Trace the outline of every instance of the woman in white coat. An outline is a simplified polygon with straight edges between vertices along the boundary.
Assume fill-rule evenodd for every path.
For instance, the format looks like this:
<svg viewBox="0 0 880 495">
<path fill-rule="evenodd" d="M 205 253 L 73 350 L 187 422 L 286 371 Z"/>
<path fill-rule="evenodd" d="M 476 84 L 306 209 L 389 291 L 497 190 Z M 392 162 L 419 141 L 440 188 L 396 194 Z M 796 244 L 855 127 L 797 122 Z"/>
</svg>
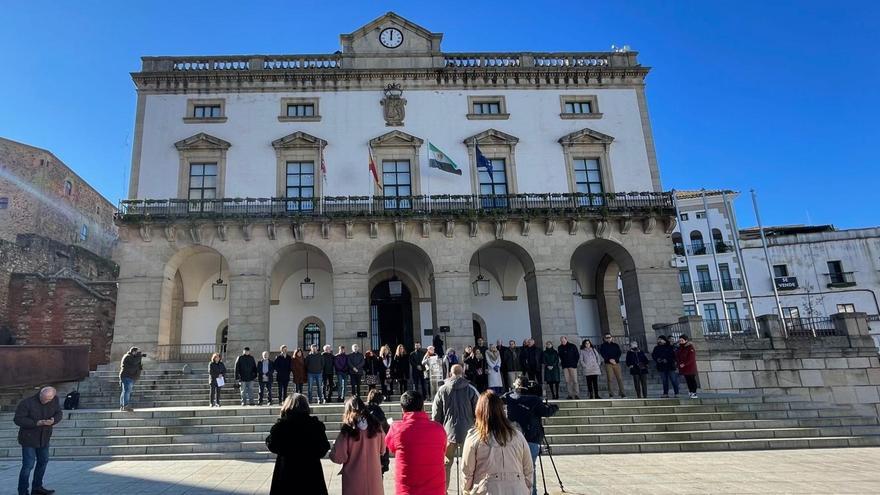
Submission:
<svg viewBox="0 0 880 495">
<path fill-rule="evenodd" d="M 488 376 L 488 388 L 498 393 L 502 393 L 504 388 L 501 372 L 501 357 L 496 345 L 492 343 L 486 353 L 486 364 Z"/>
<path fill-rule="evenodd" d="M 599 399 L 598 384 L 598 378 L 601 373 L 601 365 L 603 361 L 597 350 L 589 339 L 584 339 L 579 350 L 579 363 L 586 378 L 588 390 L 589 399 Z"/>
</svg>

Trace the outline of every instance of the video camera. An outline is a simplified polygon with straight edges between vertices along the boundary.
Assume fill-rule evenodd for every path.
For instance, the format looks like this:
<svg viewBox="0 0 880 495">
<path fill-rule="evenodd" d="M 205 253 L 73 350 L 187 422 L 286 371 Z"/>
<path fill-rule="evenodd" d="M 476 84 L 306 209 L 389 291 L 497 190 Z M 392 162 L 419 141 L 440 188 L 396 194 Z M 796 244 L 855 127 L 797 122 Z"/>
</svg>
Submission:
<svg viewBox="0 0 880 495">
<path fill-rule="evenodd" d="M 540 397 L 544 394 L 543 393 L 542 386 L 535 380 L 528 380 L 523 377 L 520 379 L 522 387 L 518 390 L 522 390 L 523 393 L 527 395 L 532 395 Z"/>
</svg>

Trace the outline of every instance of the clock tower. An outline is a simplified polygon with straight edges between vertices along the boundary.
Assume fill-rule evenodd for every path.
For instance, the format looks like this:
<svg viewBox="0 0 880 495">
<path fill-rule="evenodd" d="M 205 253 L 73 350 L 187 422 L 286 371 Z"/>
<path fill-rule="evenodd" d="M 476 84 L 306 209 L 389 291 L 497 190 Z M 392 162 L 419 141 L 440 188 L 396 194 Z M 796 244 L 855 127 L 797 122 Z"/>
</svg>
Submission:
<svg viewBox="0 0 880 495">
<path fill-rule="evenodd" d="M 442 34 L 432 32 L 399 16 L 391 11 L 351 33 L 341 35 L 342 53 L 345 67 L 360 69 L 385 68 L 429 68 L 434 66 L 435 58 L 442 57 L 440 50 Z"/>
</svg>

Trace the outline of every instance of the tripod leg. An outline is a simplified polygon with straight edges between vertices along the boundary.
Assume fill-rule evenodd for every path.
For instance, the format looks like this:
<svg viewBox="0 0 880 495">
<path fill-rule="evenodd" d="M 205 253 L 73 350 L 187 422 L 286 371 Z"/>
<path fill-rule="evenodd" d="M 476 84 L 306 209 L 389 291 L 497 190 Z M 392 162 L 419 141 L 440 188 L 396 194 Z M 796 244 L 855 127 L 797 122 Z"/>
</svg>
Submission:
<svg viewBox="0 0 880 495">
<path fill-rule="evenodd" d="M 564 488 L 563 483 L 559 474 L 553 458 L 552 453 L 548 440 L 544 436 L 544 442 L 552 466 L 558 482 L 562 493 L 566 493 Z"/>
<path fill-rule="evenodd" d="M 538 461 L 541 473 L 544 490 L 544 495 L 549 495 L 547 488 L 546 480 L 543 465 L 542 456 L 543 458 L 539 445 Z M 536 491 L 536 487 L 533 487 L 533 493 L 537 492 Z M 533 481 L 537 482 L 536 480 L 533 476 Z"/>
</svg>

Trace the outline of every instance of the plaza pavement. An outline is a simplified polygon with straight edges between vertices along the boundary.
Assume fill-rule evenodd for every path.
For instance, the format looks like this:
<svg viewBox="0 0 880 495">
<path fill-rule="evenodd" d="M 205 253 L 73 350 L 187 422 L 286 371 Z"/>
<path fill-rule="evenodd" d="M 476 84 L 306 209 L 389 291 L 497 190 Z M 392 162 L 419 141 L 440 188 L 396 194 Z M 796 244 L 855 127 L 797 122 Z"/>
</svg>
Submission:
<svg viewBox="0 0 880 495">
<path fill-rule="evenodd" d="M 554 457 L 567 493 L 580 494 L 759 494 L 778 493 L 807 494 L 863 494 L 880 493 L 880 448 L 831 449 L 613 455 L 575 455 Z M 176 495 L 267 494 L 271 480 L 273 462 L 192 460 L 188 461 L 50 461 L 45 484 L 61 495 L 122 493 Z M 0 494 L 14 494 L 20 463 L 4 461 L 0 463 Z M 338 466 L 324 460 L 324 479 L 333 478 L 329 486 L 331 494 L 341 494 Z M 550 494 L 561 493 L 548 462 L 545 467 Z M 385 475 L 386 494 L 393 494 L 393 463 L 391 472 Z M 544 492 L 539 478 L 539 494 Z M 290 494 L 297 493 L 296 487 L 291 487 Z M 453 484 L 449 494 L 456 494 Z"/>
</svg>

